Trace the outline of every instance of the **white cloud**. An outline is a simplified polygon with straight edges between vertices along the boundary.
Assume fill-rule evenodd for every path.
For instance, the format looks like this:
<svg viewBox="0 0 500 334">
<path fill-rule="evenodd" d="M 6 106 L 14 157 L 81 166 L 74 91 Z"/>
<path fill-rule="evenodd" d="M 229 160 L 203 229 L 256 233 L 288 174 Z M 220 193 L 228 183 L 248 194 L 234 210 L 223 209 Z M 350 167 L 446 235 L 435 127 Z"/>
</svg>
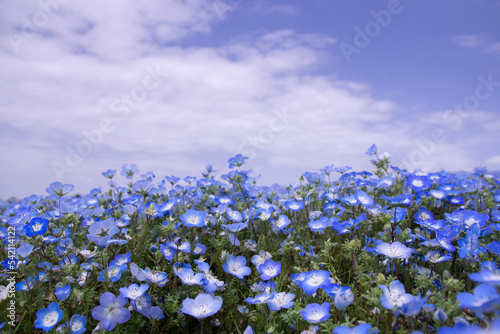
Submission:
<svg viewBox="0 0 500 334">
<path fill-rule="evenodd" d="M 459 35 L 452 37 L 452 41 L 458 45 L 463 47 L 474 48 L 480 48 L 483 52 L 497 54 L 495 55 L 500 55 L 500 42 L 496 41 L 489 41 L 485 36 L 481 35 L 475 35 Z"/>
<path fill-rule="evenodd" d="M 80 193 L 105 182 L 100 173 L 110 168 L 119 170 L 124 163 L 137 163 L 141 172 L 154 171 L 159 179 L 166 175 L 199 175 L 206 163 L 211 163 L 224 171 L 228 157 L 241 152 L 253 156 L 248 165 L 263 173 L 266 182 L 289 182 L 307 170 L 316 170 L 326 165 L 350 165 L 359 169 L 370 169 L 369 158 L 362 155 L 374 141 L 383 151 L 389 151 L 396 157 L 405 153 L 405 148 L 411 146 L 418 131 L 412 124 L 396 118 L 401 109 L 394 101 L 374 97 L 370 86 L 359 82 L 337 80 L 329 75 L 314 74 L 326 57 L 323 48 L 336 43 L 335 37 L 318 34 L 301 34 L 289 29 L 239 36 L 225 44 L 209 47 L 182 46 L 182 39 L 195 34 L 209 36 L 212 24 L 221 19 L 207 1 L 191 1 L 71 2 L 61 8 L 40 34 L 23 44 L 16 55 L 7 43 L 0 52 L 1 68 L 0 96 L 4 105 L 0 107 L 1 129 L 0 154 L 6 157 L 0 171 L 5 176 L 0 187 L 4 193 L 25 196 L 33 192 L 42 193 L 46 186 L 57 179 L 54 162 L 63 167 L 61 181 L 76 184 Z M 10 18 L 0 25 L 4 33 L 16 31 L 23 20 Z M 450 145 L 440 146 L 438 164 L 450 161 L 452 152 Z M 24 12 L 9 2 L 10 9 L 20 18 L 41 9 L 35 6 L 27 7 Z M 102 122 L 110 122 L 112 129 L 103 133 Z M 469 166 L 470 162 L 466 159 L 458 163 Z M 271 181 L 266 175 L 278 176 Z"/>
<path fill-rule="evenodd" d="M 484 44 L 485 42 L 485 37 L 480 35 L 457 35 L 452 38 L 452 41 L 456 43 L 456 44 L 460 46 L 473 48 L 478 47 Z"/>
</svg>

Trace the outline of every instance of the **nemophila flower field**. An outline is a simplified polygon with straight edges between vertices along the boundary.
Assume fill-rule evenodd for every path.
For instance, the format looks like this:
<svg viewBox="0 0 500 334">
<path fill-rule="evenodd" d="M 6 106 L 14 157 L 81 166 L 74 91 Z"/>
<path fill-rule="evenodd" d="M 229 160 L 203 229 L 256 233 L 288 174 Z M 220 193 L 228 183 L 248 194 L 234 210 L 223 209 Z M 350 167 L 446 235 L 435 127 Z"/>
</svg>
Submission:
<svg viewBox="0 0 500 334">
<path fill-rule="evenodd" d="M 217 178 L 210 165 L 200 178 L 188 176 L 182 180 L 172 175 L 159 180 L 151 173 L 141 174 L 135 165 L 124 165 L 119 176 L 114 169 L 102 173 L 109 181 L 109 188 L 92 190 L 89 194 L 77 195 L 72 185 L 55 182 L 48 186 L 46 195 L 1 202 L 2 267 L 0 293 L 1 324 L 3 331 L 21 333 L 52 331 L 70 333 L 114 331 L 121 333 L 496 333 L 500 330 L 500 270 L 498 259 L 500 251 L 500 181 L 478 168 L 474 173 L 427 173 L 409 172 L 390 165 L 388 156 L 379 157 L 373 145 L 367 152 L 374 166 L 374 172 L 356 172 L 347 167 L 328 166 L 317 172 L 307 172 L 293 185 L 259 186 L 251 171 L 243 168 L 247 159 L 241 155 L 229 159 L 230 172 Z"/>
</svg>

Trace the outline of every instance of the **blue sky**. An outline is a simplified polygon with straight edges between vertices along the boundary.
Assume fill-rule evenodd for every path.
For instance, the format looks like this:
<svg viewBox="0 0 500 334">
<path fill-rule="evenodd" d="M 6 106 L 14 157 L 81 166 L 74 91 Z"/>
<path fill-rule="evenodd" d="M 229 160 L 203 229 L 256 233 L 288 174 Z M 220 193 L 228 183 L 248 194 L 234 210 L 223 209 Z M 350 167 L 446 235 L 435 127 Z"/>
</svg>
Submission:
<svg viewBox="0 0 500 334">
<path fill-rule="evenodd" d="M 124 163 L 136 163 L 142 174 L 152 170 L 159 182 L 165 175 L 200 176 L 207 163 L 224 173 L 228 158 L 240 152 L 250 157 L 246 165 L 262 176 L 260 184 L 294 183 L 303 172 L 316 171 L 327 165 L 350 166 L 359 171 L 372 169 L 365 151 L 374 142 L 381 152 L 389 152 L 394 165 L 426 172 L 442 170 L 459 171 L 485 165 L 490 171 L 500 170 L 500 2 L 484 0 L 402 1 L 310 1 L 228 0 L 147 1 L 9 0 L 0 3 L 0 153 L 3 158 L 0 167 L 0 198 L 44 193 L 44 189 L 53 181 L 75 184 L 75 192 L 84 193 L 97 186 L 107 186 L 101 171 L 120 168 Z"/>
</svg>

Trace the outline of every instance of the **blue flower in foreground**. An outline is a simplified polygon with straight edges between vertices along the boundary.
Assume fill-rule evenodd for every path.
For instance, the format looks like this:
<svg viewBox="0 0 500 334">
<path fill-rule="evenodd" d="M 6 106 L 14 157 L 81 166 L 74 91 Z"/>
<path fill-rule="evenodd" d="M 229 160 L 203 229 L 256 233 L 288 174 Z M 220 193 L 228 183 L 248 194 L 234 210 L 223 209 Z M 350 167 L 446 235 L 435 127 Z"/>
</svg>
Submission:
<svg viewBox="0 0 500 334">
<path fill-rule="evenodd" d="M 295 294 L 284 292 L 280 292 L 282 293 L 276 293 L 272 299 L 268 299 L 267 302 L 268 306 L 271 311 L 278 311 L 283 308 L 286 309 L 293 307 L 294 305 L 293 299 L 295 298 Z"/>
<path fill-rule="evenodd" d="M 328 302 L 324 302 L 324 303 L 320 305 L 316 303 L 306 305 L 305 309 L 299 311 L 303 319 L 310 323 L 316 323 L 323 322 L 329 319 L 330 315 L 329 310 L 330 312 L 330 305 Z"/>
<path fill-rule="evenodd" d="M 191 209 L 188 209 L 185 213 L 178 217 L 183 221 L 183 222 L 186 227 L 203 227 L 205 224 L 206 213 L 203 211 L 199 211 Z"/>
<path fill-rule="evenodd" d="M 245 275 L 246 276 L 250 275 L 251 274 L 251 270 L 250 268 L 246 266 L 246 261 L 245 257 L 241 256 L 234 257 L 233 255 L 229 255 L 229 256 L 226 262 L 223 266 L 223 270 L 228 273 L 240 279 L 243 279 Z"/>
<path fill-rule="evenodd" d="M 156 320 L 160 320 L 164 318 L 163 310 L 158 306 L 153 306 L 155 307 L 151 307 L 143 308 L 141 312 L 145 317 Z"/>
<path fill-rule="evenodd" d="M 190 285 L 203 285 L 202 280 L 204 279 L 204 275 L 203 273 L 199 273 L 195 274 L 194 273 L 192 269 L 183 269 L 185 270 L 175 272 L 177 273 L 175 274 L 181 279 L 183 284 Z"/>
<path fill-rule="evenodd" d="M 50 331 L 63 317 L 63 311 L 59 309 L 59 306 L 57 302 L 52 302 L 48 307 L 44 309 L 40 309 L 36 314 L 37 319 L 34 324 L 34 328 L 42 329 L 46 332 Z"/>
<path fill-rule="evenodd" d="M 360 324 L 360 325 L 350 328 L 346 326 L 340 326 L 335 328 L 332 333 L 335 334 L 366 334 L 377 333 L 380 331 L 372 329 L 372 325 L 370 324 Z"/>
<path fill-rule="evenodd" d="M 113 294 L 109 292 L 105 292 L 100 298 L 100 306 L 95 307 L 92 311 L 92 317 L 98 321 L 104 329 L 109 331 L 115 328 L 116 324 L 120 323 L 121 324 L 127 322 L 130 318 L 130 311 L 124 307 L 127 303 L 127 299 L 126 299 L 120 295 L 117 297 Z"/>
<path fill-rule="evenodd" d="M 105 282 L 107 280 L 111 282 L 115 282 L 121 278 L 121 274 L 122 272 L 127 270 L 127 268 L 126 264 L 118 265 L 115 260 L 114 260 L 110 262 L 108 267 L 104 270 L 100 272 L 99 271 L 99 276 L 97 280 L 101 282 Z"/>
<path fill-rule="evenodd" d="M 500 295 L 497 291 L 495 287 L 485 284 L 480 284 L 473 290 L 473 294 L 466 292 L 462 292 L 457 295 L 457 299 L 460 303 L 460 307 L 465 308 L 469 308 L 477 312 L 482 313 L 486 313 L 494 311 L 498 307 L 500 300 Z"/>
<path fill-rule="evenodd" d="M 122 296 L 127 298 L 131 300 L 134 300 L 142 295 L 148 290 L 149 286 L 148 284 L 143 284 L 139 285 L 135 283 L 132 284 L 128 286 L 128 288 L 123 287 L 119 289 L 119 290 Z"/>
<path fill-rule="evenodd" d="M 306 205 L 302 202 L 292 201 L 286 201 L 285 204 L 285 206 L 289 209 L 293 211 L 298 211 L 302 210 L 305 206 Z"/>
<path fill-rule="evenodd" d="M 86 330 L 86 317 L 78 314 L 74 314 L 71 318 L 66 324 L 66 326 L 70 331 L 71 334 L 81 334 L 85 332 Z"/>
<path fill-rule="evenodd" d="M 165 258 L 169 261 L 172 261 L 174 257 L 177 253 L 178 252 L 177 249 L 169 247 L 168 244 L 166 247 L 164 244 L 160 244 L 160 251 Z"/>
<path fill-rule="evenodd" d="M 396 310 L 395 315 L 397 316 L 401 314 L 402 314 L 409 317 L 415 316 L 419 314 L 422 307 L 427 300 L 428 299 L 427 297 L 423 297 L 422 298 L 420 294 L 416 297 L 410 294 L 408 300 Z"/>
<path fill-rule="evenodd" d="M 308 222 L 308 226 L 312 232 L 319 232 L 323 234 L 324 233 L 323 230 L 328 227 L 331 226 L 332 222 L 326 217 L 322 217 L 316 220 L 312 220 Z"/>
<path fill-rule="evenodd" d="M 115 225 L 115 221 L 112 217 L 102 221 L 98 221 L 94 223 L 89 227 L 87 237 L 90 241 L 95 242 L 95 244 L 102 248 L 106 247 L 114 235 L 120 232 L 119 228 Z"/>
<path fill-rule="evenodd" d="M 403 285 L 399 280 L 395 280 L 389 284 L 389 288 L 386 286 L 380 285 L 379 288 L 383 290 L 383 294 L 380 298 L 381 303 L 384 308 L 391 310 L 396 306 L 401 306 L 405 303 L 409 301 L 412 296 L 411 294 L 407 294 Z"/>
<path fill-rule="evenodd" d="M 198 319 L 202 319 L 213 315 L 219 311 L 222 305 L 223 301 L 222 297 L 202 293 L 197 296 L 194 300 L 190 298 L 186 298 L 183 302 L 182 313 L 190 315 Z"/>
<path fill-rule="evenodd" d="M 336 292 L 334 302 L 335 307 L 339 310 L 343 310 L 347 308 L 354 300 L 354 295 L 351 289 L 347 286 L 343 286 Z"/>
<path fill-rule="evenodd" d="M 142 312 L 146 309 L 151 307 L 151 296 L 147 293 L 145 293 L 138 297 L 134 300 L 130 301 L 130 303 L 133 309 L 137 311 Z"/>
<path fill-rule="evenodd" d="M 415 192 L 420 192 L 427 189 L 431 187 L 432 185 L 431 181 L 429 177 L 425 175 L 415 175 L 413 174 L 408 177 L 407 184 L 412 187 Z"/>
<path fill-rule="evenodd" d="M 391 244 L 385 243 L 381 243 L 377 245 L 375 249 L 379 254 L 384 255 L 390 258 L 394 258 L 407 259 L 411 256 L 412 252 L 413 252 L 412 249 L 407 247 L 401 243 L 397 241 Z"/>
<path fill-rule="evenodd" d="M 72 290 L 71 286 L 69 285 L 64 285 L 66 286 L 56 288 L 54 294 L 60 302 L 66 299 L 70 294 Z"/>
<path fill-rule="evenodd" d="M 243 301 L 251 304 L 261 304 L 265 303 L 274 298 L 276 292 L 270 293 L 268 291 L 264 292 L 264 293 L 256 295 L 254 298 L 250 297 L 247 298 Z"/>
<path fill-rule="evenodd" d="M 264 263 L 259 266 L 259 272 L 261 273 L 260 278 L 264 281 L 271 279 L 275 277 L 281 273 L 281 263 L 268 259 Z"/>
<path fill-rule="evenodd" d="M 355 195 L 358 202 L 365 207 L 372 207 L 374 204 L 374 199 L 365 192 L 363 191 L 356 191 Z"/>
<path fill-rule="evenodd" d="M 198 255 L 205 254 L 207 247 L 205 245 L 198 243 L 196 243 L 195 246 L 194 250 L 193 248 L 193 253 L 194 255 Z"/>
<path fill-rule="evenodd" d="M 24 226 L 24 232 L 25 230 L 27 236 L 32 238 L 35 234 L 42 235 L 47 231 L 47 227 L 49 223 L 50 222 L 46 219 L 38 217 L 32 219 L 29 223 Z"/>
<path fill-rule="evenodd" d="M 304 280 L 298 282 L 299 287 L 303 289 L 305 293 L 309 295 L 313 295 L 317 290 L 327 284 L 331 284 L 329 279 L 331 272 L 324 270 L 307 272 Z"/>
</svg>

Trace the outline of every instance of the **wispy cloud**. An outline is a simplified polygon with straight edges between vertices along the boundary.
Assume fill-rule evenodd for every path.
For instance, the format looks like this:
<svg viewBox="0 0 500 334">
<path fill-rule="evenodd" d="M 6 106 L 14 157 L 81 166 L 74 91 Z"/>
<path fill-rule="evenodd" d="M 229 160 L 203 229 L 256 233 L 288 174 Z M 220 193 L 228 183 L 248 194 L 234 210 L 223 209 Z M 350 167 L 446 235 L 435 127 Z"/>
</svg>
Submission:
<svg viewBox="0 0 500 334">
<path fill-rule="evenodd" d="M 452 41 L 458 45 L 463 47 L 472 48 L 478 48 L 484 52 L 500 55 L 500 41 L 490 41 L 487 37 L 482 35 L 467 34 L 465 35 L 459 35 L 452 37 Z"/>
</svg>

